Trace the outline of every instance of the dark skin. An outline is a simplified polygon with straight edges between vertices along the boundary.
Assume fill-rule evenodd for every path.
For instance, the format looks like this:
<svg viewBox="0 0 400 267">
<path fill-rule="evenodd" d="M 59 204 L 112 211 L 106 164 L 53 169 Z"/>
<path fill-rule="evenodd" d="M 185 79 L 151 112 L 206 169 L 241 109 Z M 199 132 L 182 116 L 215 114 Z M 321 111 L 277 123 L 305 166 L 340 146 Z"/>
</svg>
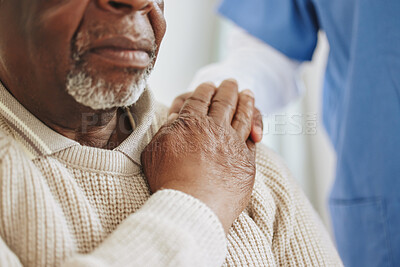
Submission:
<svg viewBox="0 0 400 267">
<path fill-rule="evenodd" d="M 263 128 L 262 115 L 260 111 L 256 108 L 254 108 L 253 115 L 253 123 L 250 135 L 251 140 L 256 143 L 258 143 L 262 141 L 263 133 Z M 179 117 L 179 114 L 187 99 L 188 100 L 193 94 L 193 92 L 187 92 L 175 98 L 169 110 L 169 114 L 168 121 L 172 121 Z M 253 94 L 251 91 L 247 90 L 247 93 Z M 211 83 L 209 84 L 214 87 L 215 87 L 215 85 Z M 235 82 L 237 81 L 233 80 L 231 80 Z"/>
<path fill-rule="evenodd" d="M 106 36 L 121 36 L 140 41 L 142 51 L 149 53 L 153 47 L 159 47 L 166 30 L 166 25 L 163 13 L 163 0 L 4 0 L 0 5 L 0 80 L 14 97 L 27 109 L 45 124 L 59 133 L 84 145 L 108 149 L 112 149 L 119 145 L 132 131 L 128 120 L 121 108 L 113 108 L 106 110 L 94 110 L 79 103 L 66 92 L 67 75 L 74 69 L 84 68 L 96 77 L 100 77 L 108 83 L 136 81 L 141 73 L 146 67 L 142 60 L 128 71 L 117 64 L 111 64 L 93 53 L 93 45 Z M 171 113 L 175 113 L 166 125 L 162 127 L 142 154 L 143 170 L 153 193 L 165 188 L 179 190 L 198 198 L 210 207 L 219 217 L 226 232 L 237 217 L 247 205 L 251 195 L 255 174 L 255 143 L 261 140 L 260 117 L 254 106 L 254 98 L 248 90 L 239 94 L 236 81 L 224 81 L 218 88 L 209 84 L 203 84 L 190 96 L 179 97 L 172 106 Z M 78 64 L 74 57 L 75 49 L 78 45 L 77 36 L 82 32 L 85 43 Z"/>
<path fill-rule="evenodd" d="M 142 163 L 145 174 L 148 179 L 151 190 L 155 192 L 161 189 L 172 189 L 182 191 L 199 199 L 211 208 L 218 216 L 226 233 L 228 233 L 233 222 L 247 206 L 250 200 L 255 178 L 255 143 L 250 137 L 254 123 L 255 111 L 253 94 L 247 90 L 239 94 L 237 83 L 231 80 L 223 82 L 218 88 L 210 84 L 203 84 L 198 87 L 193 94 L 186 99 L 177 117 L 162 127 L 142 153 Z"/>
<path fill-rule="evenodd" d="M 159 47 L 166 30 L 165 20 L 163 14 L 163 1 L 135 0 L 137 1 L 119 0 L 114 2 L 121 5 L 110 5 L 109 1 L 101 0 L 70 0 L 66 1 L 52 0 L 8 0 L 2 3 L 0 10 L 0 59 L 0 76 L 3 83 L 19 102 L 44 123 L 61 134 L 86 145 L 111 149 L 118 145 L 129 135 L 129 131 L 115 131 L 115 129 L 127 129 L 118 125 L 118 108 L 107 110 L 93 110 L 76 102 L 65 90 L 66 76 L 73 67 L 71 43 L 78 32 L 90 31 L 93 25 L 104 30 L 101 34 L 118 35 L 117 30 L 127 36 L 146 41 L 150 44 Z M 85 59 L 90 68 L 94 69 L 107 81 L 133 79 L 123 69 L 99 62 L 89 52 Z M 90 35 L 90 40 L 95 42 L 97 37 Z M 82 114 L 90 114 L 93 116 L 84 116 L 84 122 Z"/>
</svg>

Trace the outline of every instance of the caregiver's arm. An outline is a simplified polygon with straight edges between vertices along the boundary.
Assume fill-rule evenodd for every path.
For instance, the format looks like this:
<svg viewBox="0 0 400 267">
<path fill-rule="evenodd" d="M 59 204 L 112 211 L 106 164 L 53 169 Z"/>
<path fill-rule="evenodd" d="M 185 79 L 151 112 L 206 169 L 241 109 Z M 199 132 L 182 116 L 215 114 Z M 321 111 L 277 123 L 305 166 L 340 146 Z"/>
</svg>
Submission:
<svg viewBox="0 0 400 267">
<path fill-rule="evenodd" d="M 234 78 L 239 82 L 239 90 L 250 89 L 255 93 L 255 97 L 257 101 L 257 106 L 263 114 L 269 113 L 287 104 L 297 98 L 300 94 L 297 77 L 299 73 L 300 62 L 291 59 L 265 43 L 250 35 L 237 26 L 232 32 L 229 39 L 228 54 L 225 60 L 205 67 L 198 71 L 191 83 L 188 90 L 192 91 L 200 84 L 204 82 L 210 81 L 218 85 L 224 80 L 230 78 Z"/>
</svg>

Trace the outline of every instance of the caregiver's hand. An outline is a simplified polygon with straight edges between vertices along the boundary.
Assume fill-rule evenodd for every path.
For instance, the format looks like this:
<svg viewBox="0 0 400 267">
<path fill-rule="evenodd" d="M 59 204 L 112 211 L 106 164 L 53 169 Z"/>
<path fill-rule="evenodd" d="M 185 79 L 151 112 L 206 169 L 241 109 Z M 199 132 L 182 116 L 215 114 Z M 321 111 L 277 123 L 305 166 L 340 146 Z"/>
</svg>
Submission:
<svg viewBox="0 0 400 267">
<path fill-rule="evenodd" d="M 252 142 L 258 143 L 262 141 L 263 133 L 263 124 L 261 112 L 256 108 L 253 109 L 255 109 L 253 113 L 253 121 L 252 130 L 250 136 L 250 138 L 254 141 Z M 169 117 L 169 120 L 172 120 L 178 117 L 178 115 L 185 102 L 193 93 L 194 92 L 189 92 L 184 94 L 183 94 L 175 98 L 170 108 L 168 113 Z"/>
<path fill-rule="evenodd" d="M 255 144 L 249 137 L 252 127 L 252 119 L 254 115 L 254 98 L 252 93 L 247 90 L 239 94 L 236 82 L 232 81 L 224 81 L 217 90 L 212 84 L 201 84 L 185 102 L 177 117 L 162 127 L 142 153 L 141 157 L 143 168 L 151 189 L 153 193 L 162 189 L 172 189 L 181 191 L 199 199 L 211 208 L 217 214 L 227 234 L 232 224 L 249 203 L 254 183 L 255 171 Z"/>
</svg>

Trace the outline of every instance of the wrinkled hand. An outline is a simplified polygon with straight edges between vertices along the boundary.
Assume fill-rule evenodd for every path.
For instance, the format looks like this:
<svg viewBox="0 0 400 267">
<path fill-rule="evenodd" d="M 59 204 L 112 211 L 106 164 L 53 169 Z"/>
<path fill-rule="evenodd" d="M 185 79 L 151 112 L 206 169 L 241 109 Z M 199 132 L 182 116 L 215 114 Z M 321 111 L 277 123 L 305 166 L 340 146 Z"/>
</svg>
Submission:
<svg viewBox="0 0 400 267">
<path fill-rule="evenodd" d="M 253 117 L 253 123 L 251 132 L 250 137 L 255 143 L 258 143 L 262 141 L 263 133 L 263 124 L 261 112 L 256 108 L 254 108 Z M 175 98 L 170 108 L 168 113 L 169 117 L 169 120 L 173 120 L 177 118 L 179 113 L 185 102 L 191 95 L 192 97 L 193 92 L 187 92 Z"/>
<path fill-rule="evenodd" d="M 255 144 L 249 137 L 252 129 L 254 112 L 254 98 L 251 91 L 247 90 L 239 94 L 236 82 L 230 80 L 223 82 L 219 88 L 207 83 L 199 86 L 195 91 L 185 102 L 177 118 L 163 126 L 143 152 L 141 159 L 144 171 L 153 193 L 162 189 L 172 189 L 184 192 L 200 200 L 210 207 L 218 216 L 226 232 L 228 232 L 232 224 L 249 203 L 254 183 L 255 171 Z"/>
</svg>

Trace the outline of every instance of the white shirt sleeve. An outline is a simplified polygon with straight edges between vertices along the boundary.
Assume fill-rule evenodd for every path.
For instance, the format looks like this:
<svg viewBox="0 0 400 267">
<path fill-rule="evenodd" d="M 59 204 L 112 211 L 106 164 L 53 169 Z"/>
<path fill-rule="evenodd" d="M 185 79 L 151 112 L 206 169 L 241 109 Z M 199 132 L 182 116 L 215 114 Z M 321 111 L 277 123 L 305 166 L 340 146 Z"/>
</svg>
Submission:
<svg viewBox="0 0 400 267">
<path fill-rule="evenodd" d="M 190 91 L 194 90 L 201 83 L 210 81 L 218 85 L 224 80 L 232 77 L 238 81 L 240 90 L 250 89 L 255 93 L 256 101 L 256 106 L 260 109 L 263 114 L 268 114 L 284 106 L 299 97 L 302 87 L 298 79 L 301 62 L 291 59 L 277 50 L 247 33 L 243 30 L 239 28 L 235 28 L 229 38 L 228 55 L 226 59 L 220 62 L 206 66 L 199 70 L 192 81 L 189 87 Z"/>
</svg>

